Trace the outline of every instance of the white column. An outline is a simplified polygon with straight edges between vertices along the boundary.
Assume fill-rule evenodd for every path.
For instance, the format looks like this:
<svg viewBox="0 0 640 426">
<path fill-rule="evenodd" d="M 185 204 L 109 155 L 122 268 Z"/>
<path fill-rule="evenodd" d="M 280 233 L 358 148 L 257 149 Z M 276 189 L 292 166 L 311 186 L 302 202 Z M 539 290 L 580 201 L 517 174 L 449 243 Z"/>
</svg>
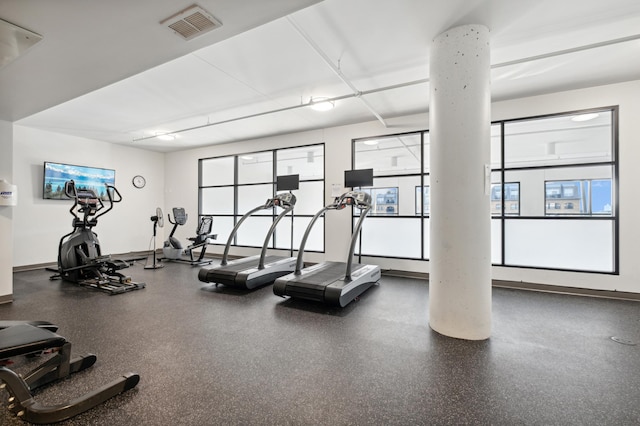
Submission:
<svg viewBox="0 0 640 426">
<path fill-rule="evenodd" d="M 447 336 L 471 340 L 488 339 L 491 333 L 491 246 L 489 190 L 490 186 L 490 58 L 489 29 L 480 25 L 466 25 L 451 29 L 437 36 L 431 45 L 430 70 L 430 195 L 431 199 L 430 216 L 429 324 L 433 330 Z"/>
<path fill-rule="evenodd" d="M 13 211 L 14 207 L 8 206 L 0 206 L 0 303 L 11 301 L 13 292 Z M 0 120 L 0 179 L 4 179 L 10 182 L 13 182 L 13 128 L 12 123 Z"/>
</svg>

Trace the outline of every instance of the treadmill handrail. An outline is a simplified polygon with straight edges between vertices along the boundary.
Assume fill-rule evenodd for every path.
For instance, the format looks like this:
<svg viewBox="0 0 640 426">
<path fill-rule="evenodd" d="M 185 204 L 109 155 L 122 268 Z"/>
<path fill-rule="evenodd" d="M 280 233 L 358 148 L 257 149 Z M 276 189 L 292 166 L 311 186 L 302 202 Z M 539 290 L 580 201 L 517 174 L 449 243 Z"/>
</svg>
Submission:
<svg viewBox="0 0 640 426">
<path fill-rule="evenodd" d="M 366 209 L 361 209 L 360 217 L 352 234 L 349 253 L 348 256 L 345 277 L 345 279 L 351 281 L 352 263 L 356 244 L 363 221 L 366 216 L 372 207 L 370 204 Z"/>
<path fill-rule="evenodd" d="M 269 199 L 262 205 L 256 207 L 248 212 L 240 219 L 231 232 L 228 238 L 223 255 L 221 266 L 226 266 L 228 262 L 228 255 L 232 241 L 242 223 L 253 214 L 260 210 L 264 210 L 279 206 L 285 209 L 285 213 L 293 209 L 296 202 L 296 197 L 291 193 L 284 193 L 282 194 L 278 194 L 274 197 Z M 266 252 L 266 247 L 268 243 L 270 235 L 275 231 L 275 226 L 284 214 L 281 213 L 272 225 L 267 235 L 267 237 L 263 246 L 260 261 L 261 267 L 258 269 L 264 269 L 264 256 Z"/>
<path fill-rule="evenodd" d="M 306 229 L 300 245 L 296 265 L 295 275 L 300 275 L 303 267 L 303 260 L 304 250 L 309 235 L 317 219 L 327 211 L 331 209 L 339 210 L 343 208 L 348 204 L 353 205 L 349 200 L 356 202 L 355 206 L 361 208 L 361 214 L 351 238 L 350 247 L 345 274 L 346 279 L 351 280 L 352 260 L 356 241 L 364 219 L 373 206 L 369 203 L 370 197 L 363 197 L 359 200 L 357 195 L 361 193 L 354 191 L 350 191 L 335 198 L 334 202 L 322 208 L 312 219 Z"/>
<path fill-rule="evenodd" d="M 230 248 L 232 242 L 241 224 L 250 216 L 257 211 L 265 209 L 271 206 L 267 207 L 268 201 L 267 204 L 259 206 L 251 210 L 242 217 L 235 226 L 231 232 L 228 238 L 223 255 L 221 263 L 221 267 L 227 265 L 228 261 L 228 255 Z"/>
<path fill-rule="evenodd" d="M 267 234 L 263 244 L 259 261 L 258 267 L 259 271 L 265 268 L 264 263 L 269 242 L 275 230 L 277 225 L 282 218 L 288 213 L 294 209 L 294 205 L 289 204 L 285 207 L 282 213 L 279 214 L 272 224 Z"/>
<path fill-rule="evenodd" d="M 296 264 L 295 275 L 300 275 L 303 265 L 303 261 L 304 249 L 306 245 L 307 240 L 313 226 L 318 218 L 328 210 L 337 208 L 336 203 L 332 203 L 324 207 L 319 211 L 314 216 L 308 225 L 301 241 L 300 246 L 298 250 L 298 254 Z"/>
</svg>

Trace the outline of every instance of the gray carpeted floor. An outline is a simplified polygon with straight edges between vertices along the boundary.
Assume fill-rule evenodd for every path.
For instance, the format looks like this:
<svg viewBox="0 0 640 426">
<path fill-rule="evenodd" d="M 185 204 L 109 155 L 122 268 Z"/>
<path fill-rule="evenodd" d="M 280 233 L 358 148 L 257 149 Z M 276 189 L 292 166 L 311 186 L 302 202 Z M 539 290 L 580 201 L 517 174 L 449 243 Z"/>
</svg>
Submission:
<svg viewBox="0 0 640 426">
<path fill-rule="evenodd" d="M 239 292 L 198 282 L 196 268 L 173 262 L 158 270 L 145 270 L 139 265 L 127 270 L 135 280 L 147 282 L 147 289 L 113 296 L 48 279 L 48 271 L 15 273 L 13 304 L 0 305 L 0 319 L 36 319 L 52 321 L 60 326 L 59 333 L 73 342 L 73 354 L 92 352 L 99 356 L 95 366 L 36 394 L 41 402 L 58 403 L 89 391 L 131 370 L 142 375 L 139 387 L 63 424 L 72 425 L 378 425 L 461 424 L 604 425 L 640 424 L 640 346 L 620 344 L 610 338 L 616 336 L 633 343 L 640 343 L 640 303 L 502 289 L 493 289 L 493 335 L 488 341 L 470 342 L 442 337 L 428 328 L 428 286 L 424 281 L 383 276 L 382 281 L 345 309 L 329 308 L 309 302 L 285 300 L 273 295 L 270 285 L 252 292 Z M 0 425 L 23 424 L 2 409 Z M 14 367 L 19 370 L 34 366 L 33 362 L 17 358 Z M 6 407 L 6 392 L 2 392 L 1 403 Z"/>
</svg>

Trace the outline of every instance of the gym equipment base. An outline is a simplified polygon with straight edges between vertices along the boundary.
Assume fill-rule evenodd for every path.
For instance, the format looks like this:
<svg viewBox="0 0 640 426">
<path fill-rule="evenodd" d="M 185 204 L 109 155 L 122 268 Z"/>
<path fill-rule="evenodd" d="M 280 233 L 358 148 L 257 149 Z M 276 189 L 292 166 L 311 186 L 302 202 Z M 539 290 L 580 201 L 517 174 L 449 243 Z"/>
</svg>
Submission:
<svg viewBox="0 0 640 426">
<path fill-rule="evenodd" d="M 300 274 L 291 273 L 275 280 L 273 288 L 274 294 L 281 296 L 287 296 L 319 302 L 338 307 L 344 307 L 372 286 L 380 279 L 381 273 L 380 268 L 376 265 L 357 264 L 353 266 L 350 279 L 345 278 L 346 263 L 340 262 L 325 262 L 302 269 Z"/>
<path fill-rule="evenodd" d="M 99 290 L 107 293 L 111 295 L 120 294 L 136 290 L 142 289 L 146 287 L 146 283 L 135 282 L 131 281 L 131 278 L 122 274 L 112 271 L 110 275 L 98 271 L 95 264 L 90 264 L 64 270 L 50 277 L 50 281 L 60 279 L 74 284 Z M 77 269 L 90 269 L 98 277 L 74 280 L 64 278 Z"/>
<path fill-rule="evenodd" d="M 18 417 L 31 423 L 46 424 L 63 421 L 92 408 L 119 394 L 135 387 L 139 381 L 139 374 L 128 373 L 90 393 L 61 404 L 47 406 L 35 401 L 32 391 L 37 388 L 50 383 L 67 378 L 72 374 L 90 367 L 96 362 L 96 356 L 91 354 L 71 359 L 71 344 L 65 338 L 43 328 L 36 327 L 25 323 L 9 327 L 0 331 L 0 359 L 8 359 L 12 357 L 41 352 L 46 349 L 53 349 L 56 354 L 28 374 L 21 376 L 4 366 L 0 366 L 0 379 L 2 386 L 10 395 L 8 409 Z"/>
</svg>

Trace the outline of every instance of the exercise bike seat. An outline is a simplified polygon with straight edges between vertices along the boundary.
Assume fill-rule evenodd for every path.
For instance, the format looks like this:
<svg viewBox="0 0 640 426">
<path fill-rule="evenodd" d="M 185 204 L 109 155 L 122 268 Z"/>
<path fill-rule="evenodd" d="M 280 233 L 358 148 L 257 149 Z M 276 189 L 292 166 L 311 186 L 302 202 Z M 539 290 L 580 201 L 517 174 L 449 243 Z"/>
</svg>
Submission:
<svg viewBox="0 0 640 426">
<path fill-rule="evenodd" d="M 21 355 L 25 355 L 41 351 L 46 349 L 62 347 L 66 343 L 66 339 L 51 331 L 28 324 L 21 324 L 0 330 L 0 359 L 6 359 Z"/>
</svg>

